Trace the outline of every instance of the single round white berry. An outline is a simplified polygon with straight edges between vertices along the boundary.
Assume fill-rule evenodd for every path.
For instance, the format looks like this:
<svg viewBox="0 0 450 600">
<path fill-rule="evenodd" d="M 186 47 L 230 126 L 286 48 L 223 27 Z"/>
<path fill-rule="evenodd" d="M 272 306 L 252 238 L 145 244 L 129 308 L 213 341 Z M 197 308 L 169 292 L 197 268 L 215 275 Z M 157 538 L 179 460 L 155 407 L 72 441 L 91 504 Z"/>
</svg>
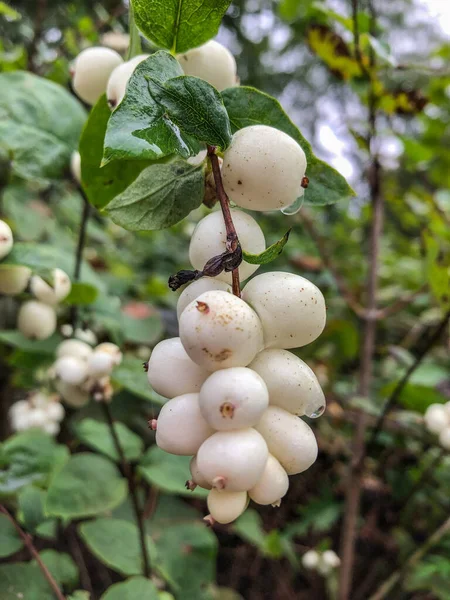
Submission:
<svg viewBox="0 0 450 600">
<path fill-rule="evenodd" d="M 168 401 L 162 408 L 157 419 L 156 442 L 159 447 L 169 453 L 179 455 L 194 455 L 202 444 L 213 432 L 211 428 L 203 418 L 200 411 L 198 401 L 198 394 L 192 393 L 179 396 Z"/>
<path fill-rule="evenodd" d="M 68 356 L 86 361 L 89 359 L 93 352 L 92 348 L 86 343 L 80 340 L 74 339 L 68 339 L 60 343 L 57 348 L 56 353 L 57 358 L 60 358 Z"/>
<path fill-rule="evenodd" d="M 9 410 L 9 414 L 12 416 L 18 416 L 22 415 L 26 413 L 30 410 L 31 406 L 27 400 L 20 400 L 11 405 L 11 406 Z"/>
<path fill-rule="evenodd" d="M 247 491 L 255 486 L 263 473 L 268 455 L 267 445 L 261 435 L 255 429 L 250 428 L 234 431 L 216 432 L 201 445 L 197 453 L 197 465 L 209 484 L 219 489 L 224 489 L 228 491 Z"/>
<path fill-rule="evenodd" d="M 12 265 L 0 265 L 0 294 L 3 294 L 13 296 L 22 293 L 26 288 L 30 279 L 31 271 L 28 267 Z"/>
<path fill-rule="evenodd" d="M 197 459 L 195 455 L 191 460 L 190 465 L 190 470 L 193 482 L 200 487 L 209 490 L 213 487 L 208 482 L 199 469 L 197 463 Z"/>
<path fill-rule="evenodd" d="M 42 428 L 44 432 L 49 434 L 50 435 L 56 436 L 59 432 L 60 430 L 60 426 L 58 422 L 54 421 L 47 421 L 42 427 Z"/>
<path fill-rule="evenodd" d="M 449 419 L 448 414 L 446 408 L 444 404 L 431 404 L 427 409 L 424 416 L 426 427 L 430 432 L 436 434 L 440 434 L 443 430 L 449 426 Z"/>
<path fill-rule="evenodd" d="M 93 331 L 89 329 L 86 329 L 76 328 L 74 333 L 74 337 L 77 339 L 82 341 L 91 346 L 95 346 L 97 343 L 97 337 Z"/>
<path fill-rule="evenodd" d="M 254 125 L 240 129 L 234 134 L 230 145 L 225 152 L 222 173 L 224 187 L 231 200 L 240 207 L 257 211 L 266 211 L 282 209 L 294 203 L 300 195 L 302 179 L 304 178 L 307 163 L 304 151 L 295 140 L 285 133 L 275 128 L 264 125 Z"/>
<path fill-rule="evenodd" d="M 210 213 L 198 223 L 192 235 L 189 250 L 189 260 L 194 268 L 201 271 L 209 259 L 226 252 L 226 230 L 222 212 L 218 210 Z M 264 235 L 258 223 L 248 214 L 238 210 L 232 210 L 231 214 L 242 249 L 253 254 L 258 254 L 264 251 L 266 247 Z M 254 265 L 242 261 L 239 267 L 239 273 L 242 281 L 248 278 L 258 269 L 258 265 Z M 221 272 L 216 278 L 231 284 L 232 278 L 231 272 Z"/>
<path fill-rule="evenodd" d="M 331 569 L 334 569 L 340 566 L 340 560 L 336 553 L 332 550 L 325 550 L 321 556 L 321 561 Z"/>
<path fill-rule="evenodd" d="M 318 288 L 308 280 L 298 275 L 285 272 L 268 272 L 255 277 L 245 286 L 242 296 L 245 301 L 249 303 L 258 315 L 262 323 L 264 332 L 264 342 L 266 348 L 281 348 L 285 349 L 301 347 L 312 342 L 320 335 L 324 328 L 326 319 L 326 310 L 324 297 Z"/>
<path fill-rule="evenodd" d="M 111 74 L 108 81 L 106 92 L 108 103 L 111 108 L 117 107 L 120 103 L 125 95 L 127 84 L 138 64 L 150 56 L 146 54 L 142 54 L 137 56 L 130 60 L 116 67 Z"/>
<path fill-rule="evenodd" d="M 199 392 L 202 385 L 210 373 L 205 369 L 197 364 L 189 357 L 184 348 L 179 337 L 164 340 L 156 345 L 151 354 L 148 364 L 148 370 L 147 374 L 149 382 L 154 391 L 167 398 L 173 398 L 188 393 Z"/>
<path fill-rule="evenodd" d="M 0 219 L 0 260 L 2 259 L 10 253 L 13 247 L 13 236 L 12 231 L 8 224 L 4 221 Z"/>
<path fill-rule="evenodd" d="M 26 338 L 43 340 L 51 336 L 56 331 L 56 314 L 53 307 L 38 301 L 31 300 L 22 304 L 18 314 L 17 328 Z"/>
<path fill-rule="evenodd" d="M 35 408 L 39 408 L 47 410 L 47 408 L 49 401 L 49 397 L 47 394 L 40 392 L 34 392 L 30 395 L 29 399 L 29 403 L 31 407 Z"/>
<path fill-rule="evenodd" d="M 226 431 L 245 428 L 253 426 L 258 422 L 269 403 L 269 394 L 263 379 L 255 372 L 248 368 L 242 367 L 218 370 L 208 377 L 201 387 L 199 399 L 200 410 L 203 416 L 213 429 Z"/>
<path fill-rule="evenodd" d="M 87 404 L 90 400 L 90 396 L 88 392 L 82 389 L 78 386 L 72 385 L 68 383 L 61 380 L 56 382 L 55 386 L 58 392 L 61 396 L 64 402 L 69 406 L 75 408 L 79 408 Z"/>
<path fill-rule="evenodd" d="M 263 337 L 261 324 L 255 312 L 241 299 L 224 291 L 210 291 L 204 293 L 186 307 L 180 318 L 180 339 L 186 351 L 193 361 L 211 371 L 238 366 L 247 366 L 263 347 Z"/>
<path fill-rule="evenodd" d="M 248 499 L 246 491 L 236 492 L 219 491 L 212 488 L 207 497 L 207 504 L 211 517 L 217 522 L 223 524 L 227 524 L 237 519 L 245 510 L 248 504 Z"/>
<path fill-rule="evenodd" d="M 75 92 L 82 100 L 91 105 L 95 104 L 100 97 L 106 90 L 108 80 L 113 70 L 123 61 L 119 54 L 112 49 L 99 47 L 91 47 L 82 51 L 76 58 L 72 66 L 73 80 L 73 88 Z"/>
<path fill-rule="evenodd" d="M 58 422 L 62 421 L 64 417 L 65 413 L 64 407 L 62 405 L 59 401 L 49 401 L 46 409 L 47 415 L 50 420 Z"/>
<path fill-rule="evenodd" d="M 278 460 L 289 475 L 300 473 L 307 469 L 315 462 L 318 452 L 317 442 L 313 432 L 309 426 L 299 418 L 276 406 L 269 406 L 255 428 L 264 438 L 271 454 Z"/>
<path fill-rule="evenodd" d="M 48 421 L 48 418 L 45 409 L 36 408 L 31 410 L 28 417 L 28 423 L 30 428 L 44 428 L 44 427 Z"/>
<path fill-rule="evenodd" d="M 88 377 L 88 367 L 85 360 L 71 356 L 63 356 L 56 361 L 54 368 L 56 376 L 66 383 L 73 385 L 80 385 Z"/>
<path fill-rule="evenodd" d="M 70 167 L 71 174 L 74 180 L 79 184 L 81 184 L 81 157 L 79 151 L 74 151 L 71 156 Z"/>
<path fill-rule="evenodd" d="M 439 437 L 439 442 L 442 447 L 447 450 L 450 450 L 450 425 L 448 425 L 440 432 Z"/>
<path fill-rule="evenodd" d="M 115 365 L 119 365 L 122 361 L 122 353 L 119 347 L 115 344 L 108 342 L 103 342 L 95 347 L 94 352 L 100 352 L 111 355 Z"/>
<path fill-rule="evenodd" d="M 305 415 L 309 417 L 314 416 L 320 416 L 324 411 L 326 404 L 325 396 L 314 373 L 308 365 L 295 355 L 287 350 L 277 349 L 267 349 L 258 354 L 249 366 L 261 376 L 265 382 L 269 392 L 270 404 L 278 406 L 293 414 L 300 416 Z"/>
<path fill-rule="evenodd" d="M 105 376 L 110 375 L 115 365 L 114 358 L 108 353 L 95 350 L 89 358 L 88 361 L 88 370 L 89 376 L 94 377 L 101 377 Z"/>
<path fill-rule="evenodd" d="M 31 291 L 38 300 L 47 304 L 55 305 L 67 297 L 71 289 L 71 282 L 69 277 L 62 269 L 56 268 L 52 271 L 51 284 L 47 283 L 44 279 L 35 275 L 31 277 L 30 286 Z"/>
<path fill-rule="evenodd" d="M 308 570 L 316 570 L 319 564 L 320 556 L 318 552 L 314 550 L 308 550 L 302 557 L 301 561 L 304 568 Z"/>
<path fill-rule="evenodd" d="M 178 299 L 177 306 L 177 317 L 180 319 L 181 314 L 188 304 L 199 297 L 202 294 L 207 291 L 218 290 L 226 291 L 230 293 L 232 292 L 230 284 L 216 278 L 202 277 L 202 278 L 190 284 L 183 290 Z"/>
<path fill-rule="evenodd" d="M 282 498 L 286 495 L 289 487 L 289 481 L 287 473 L 275 457 L 269 454 L 262 476 L 257 483 L 249 492 L 250 498 L 255 502 L 262 505 L 269 505 L 279 506 Z"/>
<path fill-rule="evenodd" d="M 110 31 L 102 34 L 100 41 L 102 46 L 106 46 L 120 53 L 125 53 L 130 45 L 130 36 L 126 33 L 114 31 Z"/>
<path fill-rule="evenodd" d="M 183 54 L 180 54 L 177 58 L 183 70 L 185 75 L 198 77 L 206 81 L 212 85 L 219 91 L 232 87 L 237 85 L 236 62 L 233 56 L 228 49 L 221 44 L 213 40 L 209 40 L 206 44 L 190 50 Z"/>
</svg>

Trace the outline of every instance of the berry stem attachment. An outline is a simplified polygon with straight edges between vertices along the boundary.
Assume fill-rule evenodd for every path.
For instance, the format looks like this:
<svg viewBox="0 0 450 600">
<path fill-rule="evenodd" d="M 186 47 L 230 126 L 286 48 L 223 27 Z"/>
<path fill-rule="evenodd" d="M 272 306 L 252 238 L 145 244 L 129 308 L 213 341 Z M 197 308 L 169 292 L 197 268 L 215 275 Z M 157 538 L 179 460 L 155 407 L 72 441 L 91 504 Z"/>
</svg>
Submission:
<svg viewBox="0 0 450 600">
<path fill-rule="evenodd" d="M 208 157 L 210 161 L 214 178 L 218 198 L 224 219 L 227 235 L 226 250 L 233 253 L 239 246 L 239 241 L 235 227 L 232 218 L 229 203 L 229 199 L 225 191 L 223 184 L 219 162 L 216 152 L 216 147 L 208 145 L 207 148 Z M 232 270 L 232 290 L 234 295 L 240 298 L 240 284 L 238 267 Z"/>
</svg>

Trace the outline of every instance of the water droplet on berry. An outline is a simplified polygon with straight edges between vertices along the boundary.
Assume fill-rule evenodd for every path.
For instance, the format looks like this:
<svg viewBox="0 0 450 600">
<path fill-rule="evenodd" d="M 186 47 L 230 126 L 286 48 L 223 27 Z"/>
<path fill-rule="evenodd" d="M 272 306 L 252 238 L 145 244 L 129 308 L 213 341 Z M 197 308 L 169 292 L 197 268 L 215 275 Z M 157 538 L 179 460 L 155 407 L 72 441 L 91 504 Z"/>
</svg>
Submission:
<svg viewBox="0 0 450 600">
<path fill-rule="evenodd" d="M 290 216 L 294 215 L 298 213 L 302 207 L 304 202 L 304 191 L 305 191 L 302 187 L 302 192 L 301 190 L 300 194 L 296 200 L 290 205 L 281 209 L 281 212 L 285 215 Z"/>
</svg>

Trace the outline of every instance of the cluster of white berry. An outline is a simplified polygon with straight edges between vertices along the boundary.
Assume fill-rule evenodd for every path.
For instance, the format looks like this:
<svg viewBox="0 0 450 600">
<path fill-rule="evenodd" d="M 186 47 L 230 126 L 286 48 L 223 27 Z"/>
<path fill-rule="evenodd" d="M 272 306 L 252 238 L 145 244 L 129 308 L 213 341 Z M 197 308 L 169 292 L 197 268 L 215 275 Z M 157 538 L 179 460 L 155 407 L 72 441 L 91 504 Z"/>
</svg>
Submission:
<svg viewBox="0 0 450 600">
<path fill-rule="evenodd" d="M 20 265 L 7 265 L 0 265 L 0 294 L 15 296 L 29 290 L 35 299 L 26 301 L 21 306 L 18 313 L 17 326 L 20 332 L 27 338 L 43 340 L 49 337 L 55 332 L 57 323 L 56 305 L 67 297 L 71 289 L 71 282 L 69 276 L 62 270 L 58 268 L 53 269 L 49 276 L 49 281 L 45 281 L 40 275 L 32 275 L 31 268 Z M 0 219 L 0 260 L 7 256 L 13 248 L 13 234 L 8 224 Z"/>
<path fill-rule="evenodd" d="M 332 550 L 327 550 L 321 553 L 313 549 L 306 552 L 302 557 L 302 564 L 305 569 L 315 571 L 324 576 L 329 575 L 332 571 L 340 566 L 340 560 L 336 553 Z"/>
<path fill-rule="evenodd" d="M 112 389 L 110 376 L 115 366 L 119 365 L 122 360 L 122 354 L 118 346 L 108 342 L 99 344 L 94 349 L 87 343 L 78 339 L 69 339 L 62 342 L 58 347 L 56 353 L 56 360 L 50 370 L 50 374 L 55 380 L 55 387 L 65 402 L 71 407 L 80 407 L 89 402 L 90 396 L 99 401 L 110 401 L 112 397 Z"/>
<path fill-rule="evenodd" d="M 128 81 L 139 63 L 148 58 L 149 54 L 142 54 L 124 62 L 120 54 L 111 48 L 97 46 L 85 49 L 76 58 L 72 66 L 71 72 L 74 91 L 83 101 L 90 105 L 94 105 L 105 91 L 109 104 L 112 109 L 119 105 L 124 97 Z M 235 59 L 229 51 L 222 45 L 215 41 L 210 41 L 203 45 L 178 56 L 178 60 L 185 74 L 200 77 L 214 85 L 219 91 L 237 84 Z"/>
<path fill-rule="evenodd" d="M 61 404 L 57 395 L 49 395 L 42 392 L 35 392 L 26 400 L 21 400 L 13 404 L 9 411 L 10 422 L 14 431 L 23 431 L 34 428 L 42 430 L 51 435 L 58 435 L 60 428 L 60 422 L 63 420 L 65 412 Z"/>
<path fill-rule="evenodd" d="M 432 404 L 427 409 L 424 416 L 424 421 L 428 431 L 439 436 L 439 442 L 442 447 L 447 450 L 450 450 L 450 402 L 443 404 Z"/>
</svg>

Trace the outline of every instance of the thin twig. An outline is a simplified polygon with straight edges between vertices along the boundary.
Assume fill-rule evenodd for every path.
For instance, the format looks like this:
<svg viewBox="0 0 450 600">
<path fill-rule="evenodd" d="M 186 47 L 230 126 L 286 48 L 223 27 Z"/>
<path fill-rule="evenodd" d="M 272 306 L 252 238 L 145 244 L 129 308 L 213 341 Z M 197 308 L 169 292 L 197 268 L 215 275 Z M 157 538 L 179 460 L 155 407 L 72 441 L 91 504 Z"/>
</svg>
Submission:
<svg viewBox="0 0 450 600">
<path fill-rule="evenodd" d="M 106 402 L 101 402 L 103 409 L 111 434 L 115 448 L 120 460 L 121 466 L 128 483 L 129 492 L 133 507 L 135 518 L 139 533 L 144 572 L 144 577 L 149 578 L 151 574 L 149 556 L 146 541 L 146 536 L 143 519 L 143 513 L 139 505 L 139 501 L 133 471 L 125 456 L 123 449 L 114 426 L 114 422 L 112 416 L 109 406 Z"/>
<path fill-rule="evenodd" d="M 444 316 L 427 342 L 418 353 L 415 360 L 405 373 L 401 380 L 398 382 L 391 395 L 386 402 L 382 412 L 378 419 L 368 444 L 369 452 L 372 448 L 379 434 L 382 429 L 387 415 L 391 409 L 396 403 L 409 380 L 412 375 L 420 365 L 428 353 L 439 340 L 446 328 L 450 320 L 450 309 Z"/>
<path fill-rule="evenodd" d="M 75 257 L 75 264 L 73 276 L 73 281 L 76 282 L 80 279 L 83 254 L 86 241 L 87 226 L 91 210 L 91 206 L 80 186 L 80 189 L 83 200 L 83 207 L 79 231 Z M 71 321 L 73 329 L 76 329 L 78 322 L 78 305 L 73 305 L 71 311 Z"/>
<path fill-rule="evenodd" d="M 207 150 L 213 173 L 216 188 L 217 196 L 219 200 L 224 220 L 227 235 L 226 248 L 229 251 L 233 252 L 239 247 L 239 242 L 236 230 L 232 218 L 229 203 L 229 199 L 226 193 L 223 185 L 219 161 L 217 156 L 215 147 L 207 145 Z M 240 284 L 238 267 L 232 271 L 232 290 L 234 295 L 240 297 Z"/>
<path fill-rule="evenodd" d="M 6 508 L 0 503 L 0 510 L 8 519 L 14 527 L 19 535 L 22 539 L 30 554 L 36 561 L 44 576 L 51 587 L 55 595 L 58 600 L 65 600 L 65 598 L 54 578 L 42 560 L 38 552 L 33 543 L 32 537 L 23 531 L 15 519 Z"/>
<path fill-rule="evenodd" d="M 383 227 L 384 205 L 381 189 L 381 166 L 376 153 L 372 158 L 369 174 L 370 195 L 372 214 L 369 248 L 369 269 L 367 285 L 367 303 L 364 321 L 363 340 L 359 378 L 358 393 L 362 396 L 368 396 L 371 387 L 376 338 L 376 326 L 378 274 L 380 241 Z M 340 570 L 339 591 L 339 600 L 348 600 L 350 596 L 353 576 L 354 552 L 357 534 L 358 518 L 360 507 L 361 486 L 366 452 L 365 441 L 367 418 L 363 411 L 358 418 L 353 446 L 353 457 L 347 489 L 345 511 L 342 529 L 341 548 L 341 557 L 342 565 Z M 369 99 L 369 118 L 368 145 L 371 153 L 377 134 L 377 100 L 374 92 L 372 78 L 370 78 Z M 354 24 L 355 48 L 359 47 L 358 28 L 358 0 L 352 0 Z M 374 34 L 376 18 L 373 5 L 369 2 L 371 15 L 371 33 Z M 373 71 L 375 64 L 375 56 L 371 51 L 369 73 Z M 359 53 L 359 59 L 363 69 L 362 58 Z"/>
<path fill-rule="evenodd" d="M 79 569 L 81 583 L 84 589 L 89 592 L 91 598 L 94 599 L 94 591 L 88 568 L 85 561 L 82 550 L 79 543 L 75 529 L 71 525 L 66 530 L 68 538 L 68 543 L 71 554 L 76 562 Z"/>
<path fill-rule="evenodd" d="M 396 571 L 386 580 L 382 583 L 378 589 L 368 600 L 382 600 L 388 597 L 397 584 L 402 580 L 409 570 L 417 564 L 428 552 L 433 546 L 437 545 L 446 534 L 450 532 L 450 518 L 447 518 L 441 526 L 415 551 L 407 560 L 401 568 Z M 390 595 L 391 599 L 394 596 Z"/>
</svg>

